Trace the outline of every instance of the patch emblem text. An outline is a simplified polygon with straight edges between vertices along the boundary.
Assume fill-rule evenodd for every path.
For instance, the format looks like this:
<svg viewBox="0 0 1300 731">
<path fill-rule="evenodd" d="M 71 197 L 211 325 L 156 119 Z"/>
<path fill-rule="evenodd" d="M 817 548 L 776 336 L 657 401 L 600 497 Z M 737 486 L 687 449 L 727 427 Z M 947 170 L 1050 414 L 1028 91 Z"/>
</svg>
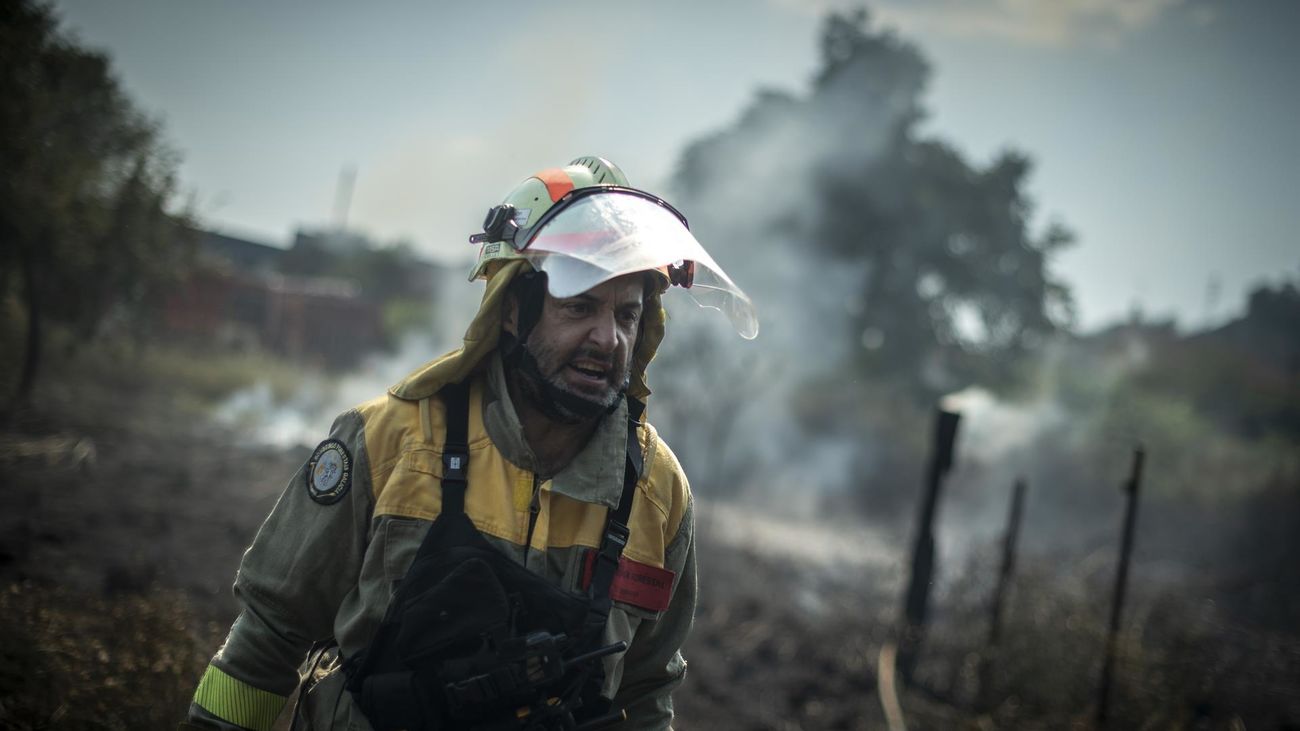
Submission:
<svg viewBox="0 0 1300 731">
<path fill-rule="evenodd" d="M 306 479 L 308 492 L 311 499 L 320 504 L 327 505 L 338 502 L 347 492 L 351 483 L 352 458 L 342 442 L 335 439 L 327 439 L 316 448 L 308 463 Z"/>
</svg>

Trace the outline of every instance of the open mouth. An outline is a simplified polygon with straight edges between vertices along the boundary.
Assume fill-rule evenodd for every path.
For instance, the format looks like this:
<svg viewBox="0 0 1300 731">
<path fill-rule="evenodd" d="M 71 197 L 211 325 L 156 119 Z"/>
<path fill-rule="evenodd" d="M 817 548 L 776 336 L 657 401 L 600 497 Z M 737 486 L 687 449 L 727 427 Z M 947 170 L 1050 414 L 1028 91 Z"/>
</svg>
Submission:
<svg viewBox="0 0 1300 731">
<path fill-rule="evenodd" d="M 590 365 L 581 366 L 570 364 L 568 367 L 570 371 L 577 375 L 581 380 L 592 383 L 602 383 L 606 382 L 608 375 L 609 369 Z"/>
</svg>

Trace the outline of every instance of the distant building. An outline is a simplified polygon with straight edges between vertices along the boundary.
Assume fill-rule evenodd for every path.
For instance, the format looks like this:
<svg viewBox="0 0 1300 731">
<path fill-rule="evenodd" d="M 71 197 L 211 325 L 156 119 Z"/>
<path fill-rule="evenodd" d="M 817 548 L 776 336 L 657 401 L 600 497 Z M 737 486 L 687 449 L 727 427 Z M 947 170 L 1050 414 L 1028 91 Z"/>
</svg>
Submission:
<svg viewBox="0 0 1300 731">
<path fill-rule="evenodd" d="M 169 295 L 164 314 L 164 324 L 175 335 L 200 339 L 217 347 L 267 350 L 301 362 L 312 362 L 334 368 L 348 368 L 384 343 L 383 320 L 380 305 L 362 299 L 357 281 L 335 277 L 283 275 L 280 271 L 286 249 L 212 232 L 201 232 L 197 240 L 199 265 L 185 283 Z"/>
<path fill-rule="evenodd" d="M 211 266 L 228 267 L 232 270 L 252 274 L 268 274 L 280 271 L 285 249 L 270 245 L 211 231 L 197 230 L 196 241 L 200 261 Z"/>
<path fill-rule="evenodd" d="M 324 229 L 316 230 L 299 228 L 295 234 L 293 244 L 288 253 L 293 263 L 288 266 L 288 270 L 299 270 L 309 265 L 309 261 L 314 258 L 341 257 L 345 259 L 358 255 L 369 253 L 376 256 L 397 250 L 402 251 L 401 269 L 392 272 L 391 281 L 384 281 L 384 292 L 389 293 L 398 293 L 402 296 L 430 300 L 434 297 L 437 282 L 444 278 L 445 268 L 417 257 L 411 246 L 400 243 L 382 245 L 361 234 L 337 229 Z"/>
<path fill-rule="evenodd" d="M 357 233 L 338 229 L 328 229 L 312 230 L 300 229 L 295 233 L 293 248 L 307 247 L 337 255 L 357 252 L 375 248 L 372 242 L 365 236 Z"/>
</svg>

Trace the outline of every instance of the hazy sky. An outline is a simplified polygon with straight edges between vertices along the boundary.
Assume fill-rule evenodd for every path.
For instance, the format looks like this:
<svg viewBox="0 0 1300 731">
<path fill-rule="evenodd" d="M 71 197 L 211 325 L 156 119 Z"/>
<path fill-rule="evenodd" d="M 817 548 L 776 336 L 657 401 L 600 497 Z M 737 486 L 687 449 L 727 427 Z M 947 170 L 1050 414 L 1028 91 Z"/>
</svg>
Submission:
<svg viewBox="0 0 1300 731">
<path fill-rule="evenodd" d="M 332 218 L 339 171 L 347 164 L 358 170 L 349 221 L 384 241 L 403 237 L 437 258 L 469 257 L 465 236 L 477 228 L 486 209 L 529 172 L 587 154 L 601 154 L 621 164 L 636 185 L 653 188 L 669 176 L 685 143 L 731 123 L 761 86 L 803 93 L 818 65 L 817 35 L 823 13 L 848 3 L 781 0 L 610 3 L 261 1 L 241 0 L 56 0 L 55 6 L 84 43 L 107 50 L 135 101 L 163 122 L 167 138 L 182 155 L 182 177 L 208 227 L 285 245 L 298 225 L 325 225 Z M 1216 277 L 1223 283 L 1215 320 L 1237 309 L 1252 283 L 1300 278 L 1300 100 L 1295 75 L 1300 66 L 1300 3 L 1284 0 L 885 0 L 870 4 L 876 21 L 918 44 L 934 66 L 925 129 L 982 163 L 1007 145 L 1028 152 L 1038 164 L 1028 189 L 1037 204 L 1037 224 L 1057 219 L 1076 231 L 1080 242 L 1055 267 L 1075 289 L 1082 325 L 1091 327 L 1124 315 L 1136 301 L 1150 314 L 1175 314 L 1187 325 L 1207 316 L 1207 282 Z"/>
</svg>

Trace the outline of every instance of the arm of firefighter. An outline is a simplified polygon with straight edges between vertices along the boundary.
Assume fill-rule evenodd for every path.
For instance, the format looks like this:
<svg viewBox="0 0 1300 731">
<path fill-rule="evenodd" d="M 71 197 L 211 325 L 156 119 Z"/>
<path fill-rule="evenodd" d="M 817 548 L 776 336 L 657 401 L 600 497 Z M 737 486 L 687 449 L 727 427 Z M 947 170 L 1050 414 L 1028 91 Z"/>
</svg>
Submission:
<svg viewBox="0 0 1300 731">
<path fill-rule="evenodd" d="M 686 663 L 680 651 L 690 631 L 693 622 L 698 594 L 694 539 L 693 504 L 689 502 L 677 533 L 666 549 L 665 567 L 675 572 L 677 579 L 669 606 L 658 619 L 642 621 L 624 659 L 624 671 L 614 706 L 626 709 L 628 720 L 618 728 L 630 730 L 670 729 L 673 717 L 672 691 L 683 682 L 686 670 Z"/>
<path fill-rule="evenodd" d="M 336 613 L 345 595 L 357 584 L 372 506 L 369 466 L 365 450 L 362 417 L 354 410 L 337 418 L 329 436 L 292 478 L 242 560 L 233 590 L 243 609 L 198 685 L 187 722 L 202 728 L 269 730 L 298 683 L 297 670 L 313 642 L 331 637 Z M 324 464 L 313 477 L 312 466 Z"/>
</svg>

